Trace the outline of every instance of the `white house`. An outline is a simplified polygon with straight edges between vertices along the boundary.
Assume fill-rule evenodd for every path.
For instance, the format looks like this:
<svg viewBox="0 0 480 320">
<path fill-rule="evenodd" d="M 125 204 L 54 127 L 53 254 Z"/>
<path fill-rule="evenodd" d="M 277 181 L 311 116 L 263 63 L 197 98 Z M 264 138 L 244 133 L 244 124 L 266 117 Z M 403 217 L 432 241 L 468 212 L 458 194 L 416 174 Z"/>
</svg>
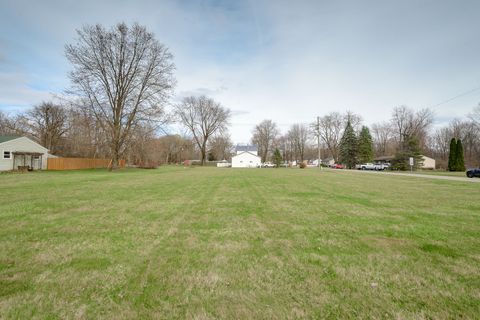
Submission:
<svg viewBox="0 0 480 320">
<path fill-rule="evenodd" d="M 258 149 L 254 146 L 237 146 L 236 151 L 236 155 L 232 157 L 232 168 L 255 168 L 261 166 L 261 159 L 258 155 Z"/>
<path fill-rule="evenodd" d="M 48 149 L 45 148 L 39 144 L 26 137 L 10 136 L 0 136 L 0 171 L 18 170 L 19 167 L 27 167 L 34 170 L 45 169 L 47 168 Z"/>
</svg>

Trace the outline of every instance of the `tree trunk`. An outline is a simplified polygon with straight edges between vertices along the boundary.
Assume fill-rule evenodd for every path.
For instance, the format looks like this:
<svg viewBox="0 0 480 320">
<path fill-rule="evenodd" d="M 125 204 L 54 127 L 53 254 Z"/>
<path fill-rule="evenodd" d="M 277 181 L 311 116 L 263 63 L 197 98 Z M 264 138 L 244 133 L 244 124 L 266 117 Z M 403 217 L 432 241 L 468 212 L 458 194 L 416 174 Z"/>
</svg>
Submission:
<svg viewBox="0 0 480 320">
<path fill-rule="evenodd" d="M 204 138 L 204 142 L 202 143 L 201 152 L 201 165 L 203 166 L 205 165 L 206 155 L 206 140 L 208 139 Z"/>
</svg>

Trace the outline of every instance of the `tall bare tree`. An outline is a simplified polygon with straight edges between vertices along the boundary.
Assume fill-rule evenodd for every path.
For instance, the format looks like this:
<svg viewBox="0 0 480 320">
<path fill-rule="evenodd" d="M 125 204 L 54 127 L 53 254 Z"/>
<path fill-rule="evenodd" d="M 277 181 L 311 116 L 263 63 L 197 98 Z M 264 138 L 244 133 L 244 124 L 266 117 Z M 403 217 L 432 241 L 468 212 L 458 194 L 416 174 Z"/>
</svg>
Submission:
<svg viewBox="0 0 480 320">
<path fill-rule="evenodd" d="M 231 116 L 231 111 L 212 99 L 205 96 L 196 97 L 194 96 L 183 98 L 183 102 L 175 107 L 175 112 L 179 121 L 192 135 L 201 153 L 201 162 L 204 166 L 206 159 L 208 142 L 209 138 L 226 130 Z"/>
<path fill-rule="evenodd" d="M 46 148 L 50 150 L 54 154 L 60 152 L 60 143 L 68 128 L 68 117 L 66 108 L 64 106 L 50 102 L 43 102 L 25 113 L 27 118 L 30 130 L 30 134 Z"/>
<path fill-rule="evenodd" d="M 345 118 L 339 112 L 333 112 L 320 118 L 319 134 L 321 138 L 324 142 L 332 157 L 337 161 L 339 152 L 339 145 L 343 130 L 345 126 L 344 123 Z"/>
<path fill-rule="evenodd" d="M 253 131 L 252 143 L 257 145 L 259 153 L 261 157 L 262 162 L 266 161 L 269 153 L 272 149 L 274 142 L 278 137 L 279 131 L 276 124 L 271 120 L 264 120 L 255 127 Z"/>
<path fill-rule="evenodd" d="M 293 124 L 288 132 L 289 141 L 290 140 L 293 147 L 295 156 L 299 157 L 300 161 L 304 161 L 305 150 L 307 146 L 308 139 L 309 133 L 308 127 L 304 124 Z M 297 160 L 299 159 L 294 159 Z"/>
<path fill-rule="evenodd" d="M 230 138 L 231 137 L 227 134 L 222 134 L 224 135 L 217 135 L 213 136 L 211 142 L 209 143 L 210 147 L 210 151 L 216 160 L 230 160 L 231 158 L 231 152 L 233 147 L 233 143 Z"/>
<path fill-rule="evenodd" d="M 390 123 L 386 122 L 379 123 L 375 123 L 372 125 L 372 129 L 374 144 L 375 153 L 379 156 L 387 155 L 388 147 L 389 142 L 392 137 L 392 127 Z"/>
<path fill-rule="evenodd" d="M 394 107 L 391 121 L 394 128 L 395 138 L 400 146 L 404 141 L 404 138 L 410 136 L 415 136 L 419 140 L 421 148 L 422 147 L 427 136 L 427 132 L 430 126 L 433 122 L 434 116 L 432 110 L 425 108 L 415 112 L 411 109 L 405 106 Z"/>
<path fill-rule="evenodd" d="M 118 167 L 118 162 L 124 151 L 132 129 L 137 125 L 146 122 L 154 123 L 160 119 L 164 120 L 165 114 L 163 106 L 169 97 L 175 82 L 173 77 L 174 65 L 172 61 L 172 55 L 167 48 L 156 39 L 153 34 L 147 31 L 145 27 L 135 24 L 129 27 L 124 23 L 120 23 L 108 30 L 101 25 L 87 26 L 77 31 L 78 37 L 77 42 L 66 46 L 65 50 L 67 58 L 73 66 L 70 76 L 74 92 L 82 97 L 107 134 L 112 160 L 112 168 Z"/>
</svg>

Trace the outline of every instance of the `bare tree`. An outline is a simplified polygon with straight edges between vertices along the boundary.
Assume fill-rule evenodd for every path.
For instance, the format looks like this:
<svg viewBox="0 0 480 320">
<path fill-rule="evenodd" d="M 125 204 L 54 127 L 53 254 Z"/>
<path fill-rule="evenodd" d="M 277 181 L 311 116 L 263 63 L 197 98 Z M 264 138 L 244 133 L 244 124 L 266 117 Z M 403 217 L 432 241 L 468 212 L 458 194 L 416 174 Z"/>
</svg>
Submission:
<svg viewBox="0 0 480 320">
<path fill-rule="evenodd" d="M 29 126 L 27 118 L 22 114 L 18 114 L 14 116 L 10 116 L 0 112 L 0 134 L 5 135 L 25 135 L 34 138 L 30 134 Z"/>
<path fill-rule="evenodd" d="M 5 114 L 0 111 L 0 135 L 11 135 L 15 133 L 11 128 L 11 119 Z"/>
<path fill-rule="evenodd" d="M 276 124 L 271 120 L 264 120 L 255 127 L 253 131 L 252 143 L 257 145 L 262 162 L 266 162 L 269 153 L 272 149 L 274 142 L 278 137 L 279 131 Z"/>
<path fill-rule="evenodd" d="M 89 108 L 78 107 L 68 109 L 68 129 L 65 135 L 65 143 L 61 154 L 75 157 L 106 158 L 110 152 L 108 143 L 107 142 L 107 134 L 100 123 L 100 122 L 93 114 Z"/>
<path fill-rule="evenodd" d="M 320 118 L 320 124 L 319 133 L 321 138 L 324 142 L 327 148 L 334 159 L 338 161 L 339 144 L 342 134 L 344 127 L 344 118 L 339 112 L 333 112 Z"/>
<path fill-rule="evenodd" d="M 290 141 L 292 145 L 294 150 L 295 158 L 298 156 L 301 162 L 304 160 L 305 150 L 307 145 L 309 132 L 308 127 L 304 124 L 295 124 L 291 126 L 291 127 L 287 135 L 288 135 Z M 299 159 L 294 159 L 297 160 Z"/>
<path fill-rule="evenodd" d="M 230 160 L 231 158 L 231 151 L 233 147 L 233 144 L 228 134 L 225 134 L 221 135 L 217 135 L 212 137 L 212 141 L 208 144 L 210 144 L 210 151 L 216 160 Z"/>
<path fill-rule="evenodd" d="M 405 137 L 410 136 L 416 136 L 422 146 L 427 136 L 427 132 L 430 126 L 433 122 L 434 116 L 432 111 L 427 108 L 415 112 L 411 109 L 405 106 L 394 107 L 391 121 L 395 131 L 395 138 L 400 146 L 403 142 Z"/>
<path fill-rule="evenodd" d="M 119 160 L 125 150 L 126 144 L 132 129 L 139 124 L 147 122 L 153 122 L 165 119 L 164 104 L 169 97 L 175 82 L 173 78 L 174 65 L 172 61 L 172 55 L 166 47 L 155 39 L 154 35 L 138 24 L 129 27 L 124 23 L 119 23 L 108 31 L 102 25 L 86 26 L 77 31 L 78 35 L 77 43 L 65 46 L 66 56 L 73 66 L 73 70 L 70 74 L 74 92 L 84 98 L 86 105 L 92 112 L 108 135 L 108 139 L 112 160 L 112 168 L 118 167 Z"/>
<path fill-rule="evenodd" d="M 39 105 L 35 106 L 31 110 L 27 111 L 25 116 L 28 122 L 30 130 L 30 134 L 46 148 L 50 150 L 52 153 L 56 153 L 60 151 L 60 143 L 68 128 L 67 110 L 63 106 L 49 102 L 44 102 Z"/>
<path fill-rule="evenodd" d="M 346 125 L 349 121 L 353 129 L 357 132 L 359 132 L 360 131 L 363 120 L 361 116 L 349 110 L 345 112 L 344 119 L 344 123 L 345 127 Z"/>
<path fill-rule="evenodd" d="M 388 144 L 392 136 L 392 128 L 389 122 L 383 122 L 381 123 L 376 123 L 372 125 L 372 130 L 374 143 L 375 151 L 377 155 L 386 155 L 388 148 Z"/>
<path fill-rule="evenodd" d="M 208 139 L 216 134 L 224 132 L 227 128 L 231 115 L 230 109 L 225 108 L 219 103 L 210 98 L 203 96 L 197 97 L 191 96 L 183 99 L 183 102 L 175 107 L 175 112 L 180 123 L 192 134 L 193 138 L 201 152 L 201 162 L 203 166 L 205 164 L 208 144 Z"/>
<path fill-rule="evenodd" d="M 430 146 L 435 155 L 441 159 L 446 161 L 448 158 L 451 138 L 454 137 L 453 133 L 450 127 L 445 127 L 436 129 L 432 136 L 431 144 Z"/>
</svg>

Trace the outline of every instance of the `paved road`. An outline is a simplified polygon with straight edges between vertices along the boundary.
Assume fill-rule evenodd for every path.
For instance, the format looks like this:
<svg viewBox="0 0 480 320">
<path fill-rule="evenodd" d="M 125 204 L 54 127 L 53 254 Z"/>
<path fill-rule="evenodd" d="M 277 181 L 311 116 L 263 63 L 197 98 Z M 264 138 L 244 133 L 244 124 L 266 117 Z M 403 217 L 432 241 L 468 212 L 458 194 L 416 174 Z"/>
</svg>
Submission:
<svg viewBox="0 0 480 320">
<path fill-rule="evenodd" d="M 416 174 L 400 172 L 391 172 L 363 170 L 341 170 L 331 169 L 332 171 L 345 172 L 356 172 L 362 174 L 370 174 L 389 175 L 393 175 L 413 177 L 422 178 L 435 179 L 466 182 L 476 183 L 480 183 L 480 178 L 472 178 L 452 176 L 429 175 L 427 174 Z"/>
</svg>

